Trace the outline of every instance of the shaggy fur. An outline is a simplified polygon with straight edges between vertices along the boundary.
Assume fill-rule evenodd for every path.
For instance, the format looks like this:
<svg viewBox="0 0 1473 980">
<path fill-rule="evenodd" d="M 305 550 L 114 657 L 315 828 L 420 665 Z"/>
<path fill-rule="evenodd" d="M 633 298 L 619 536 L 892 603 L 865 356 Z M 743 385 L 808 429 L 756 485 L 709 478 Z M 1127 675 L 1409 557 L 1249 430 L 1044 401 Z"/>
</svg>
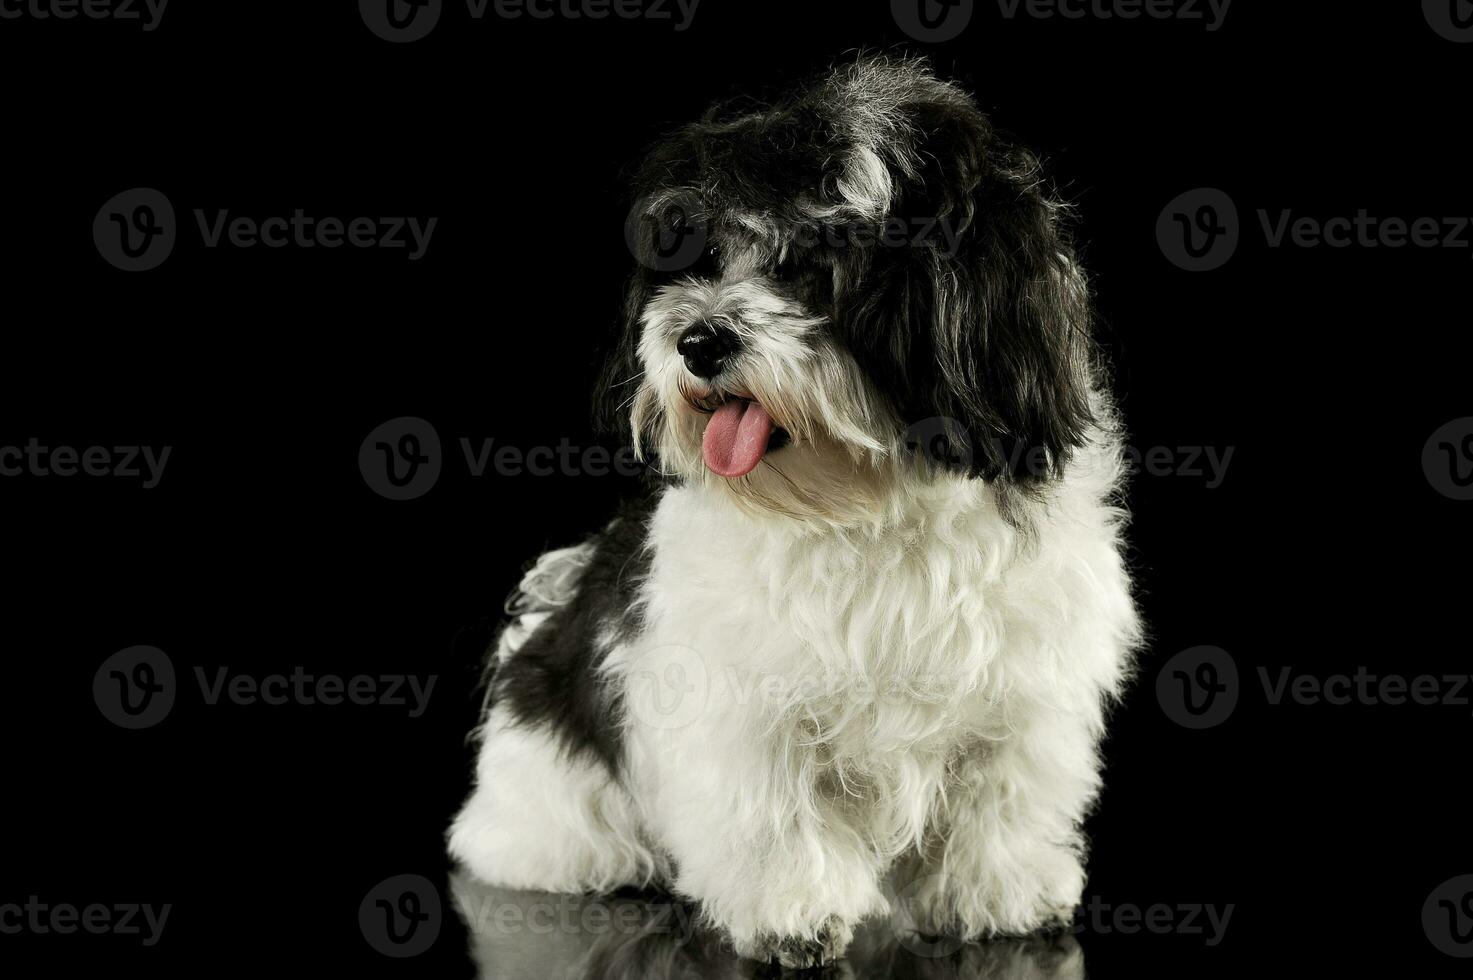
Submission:
<svg viewBox="0 0 1473 980">
<path fill-rule="evenodd" d="M 770 107 L 719 108 L 655 148 L 640 174 L 633 240 L 642 257 L 604 387 L 666 479 L 650 505 L 630 510 L 591 543 L 545 555 L 528 574 L 495 656 L 474 793 L 450 830 L 450 849 L 476 877 L 507 887 L 577 891 L 662 883 L 694 902 L 743 955 L 800 966 L 842 955 L 858 923 L 900 901 L 917 930 L 970 937 L 1027 933 L 1068 920 L 1084 886 L 1082 820 L 1100 788 L 1097 746 L 1140 634 L 1121 551 L 1121 433 L 1090 345 L 1090 294 L 1035 159 L 997 134 L 969 97 L 916 62 L 863 57 Z M 733 398 L 760 404 L 779 429 L 757 468 L 738 478 L 719 477 L 703 462 L 702 439 L 712 409 Z M 725 331 L 736 351 L 716 378 L 694 376 L 676 345 L 698 323 Z M 695 265 L 665 270 L 656 251 L 672 232 L 700 235 L 706 246 Z M 906 228 L 904 243 L 876 241 L 882 227 Z"/>
</svg>

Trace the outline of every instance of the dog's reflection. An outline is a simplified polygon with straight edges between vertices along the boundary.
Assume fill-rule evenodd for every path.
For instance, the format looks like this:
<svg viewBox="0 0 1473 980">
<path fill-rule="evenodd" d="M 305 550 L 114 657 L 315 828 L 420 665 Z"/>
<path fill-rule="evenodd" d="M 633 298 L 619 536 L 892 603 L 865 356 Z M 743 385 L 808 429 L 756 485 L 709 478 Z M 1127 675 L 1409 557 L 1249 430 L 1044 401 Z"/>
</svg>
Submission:
<svg viewBox="0 0 1473 980">
<path fill-rule="evenodd" d="M 469 930 L 471 951 L 481 980 L 743 980 L 778 976 L 777 968 L 739 959 L 714 933 L 701 927 L 691 907 L 665 896 L 646 893 L 594 897 L 511 891 L 488 886 L 457 873 L 450 880 L 453 904 Z M 809 971 L 804 975 L 851 980 L 1084 980 L 1083 952 L 1072 936 L 967 944 L 906 933 L 881 918 L 862 927 L 844 960 L 822 971 Z"/>
</svg>

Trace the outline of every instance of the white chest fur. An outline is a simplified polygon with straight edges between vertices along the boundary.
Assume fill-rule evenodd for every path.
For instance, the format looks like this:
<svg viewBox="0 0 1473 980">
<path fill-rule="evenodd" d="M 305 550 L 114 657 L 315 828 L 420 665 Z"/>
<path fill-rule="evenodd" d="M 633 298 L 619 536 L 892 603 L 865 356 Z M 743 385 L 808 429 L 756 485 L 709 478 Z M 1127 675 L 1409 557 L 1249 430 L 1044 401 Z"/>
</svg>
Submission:
<svg viewBox="0 0 1473 980">
<path fill-rule="evenodd" d="M 714 756 L 769 779 L 791 777 L 851 808 L 870 809 L 871 845 L 894 852 L 920 837 L 955 757 L 1006 740 L 1040 716 L 1065 716 L 1072 730 L 1098 735 L 1106 700 L 1120 686 L 1137 626 L 1117 540 L 1120 515 L 1107 500 L 1114 473 L 1083 464 L 1048 500 L 1027 502 L 1016 524 L 1004 518 L 988 485 L 959 479 L 912 488 L 903 517 L 882 529 L 807 531 L 790 520 L 743 511 L 706 487 L 686 487 L 666 493 L 652 522 L 653 563 L 644 595 L 646 631 L 638 643 L 615 652 L 608 665 L 625 687 L 633 770 L 699 766 Z M 897 798 L 909 804 L 876 820 L 875 808 Z"/>
</svg>

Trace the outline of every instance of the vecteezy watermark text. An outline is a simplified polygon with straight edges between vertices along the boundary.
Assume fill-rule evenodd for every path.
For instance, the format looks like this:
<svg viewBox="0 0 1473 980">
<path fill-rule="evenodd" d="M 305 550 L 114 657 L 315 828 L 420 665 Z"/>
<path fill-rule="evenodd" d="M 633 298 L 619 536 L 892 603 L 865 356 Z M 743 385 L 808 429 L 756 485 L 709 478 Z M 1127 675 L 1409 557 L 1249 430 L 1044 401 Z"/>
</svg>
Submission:
<svg viewBox="0 0 1473 980">
<path fill-rule="evenodd" d="M 345 704 L 364 706 L 407 707 L 409 718 L 419 718 L 426 709 L 437 679 L 435 674 L 422 679 L 418 676 L 397 674 L 344 676 L 333 674 L 311 675 L 298 665 L 288 674 L 271 674 L 259 676 L 231 671 L 230 667 L 218 667 L 209 675 L 204 668 L 194 667 L 194 673 L 204 703 L 213 706 L 225 700 L 238 706 L 266 705 L 279 706 L 290 704 L 335 706 Z"/>
<path fill-rule="evenodd" d="M 1126 21 L 1152 20 L 1204 25 L 1207 32 L 1214 32 L 1222 26 L 1233 0 L 995 0 L 998 12 L 1003 19 Z M 897 25 L 914 40 L 926 43 L 943 43 L 957 39 L 972 23 L 979 0 L 891 0 L 892 15 Z"/>
<path fill-rule="evenodd" d="M 978 457 L 1003 461 L 1011 472 L 1049 476 L 1054 460 L 1044 447 L 990 437 L 982 443 L 958 420 L 939 416 L 921 420 L 907 427 L 900 442 L 909 454 L 932 464 L 967 469 Z M 1146 446 L 1126 445 L 1120 448 L 1129 472 L 1154 477 L 1175 477 L 1202 481 L 1206 489 L 1215 490 L 1222 486 L 1236 451 L 1235 446 Z"/>
<path fill-rule="evenodd" d="M 1011 20 L 1023 16 L 1033 19 L 1046 20 L 1056 18 L 1068 20 L 1174 20 L 1190 23 L 1201 22 L 1207 32 L 1214 32 L 1221 28 L 1233 0 L 997 0 L 998 8 L 1004 19 Z"/>
<path fill-rule="evenodd" d="M 111 20 L 125 23 L 139 22 L 144 32 L 153 32 L 160 24 L 169 0 L 0 0 L 0 19 L 9 20 L 29 19 L 41 21 L 54 20 L 68 21 L 81 17 L 92 20 Z"/>
<path fill-rule="evenodd" d="M 645 20 L 671 23 L 676 33 L 689 29 L 702 0 L 465 0 L 470 14 L 476 20 L 484 18 L 488 12 L 501 19 L 515 20 L 523 18 L 538 20 L 602 20 L 611 18 L 627 20 Z"/>
<path fill-rule="evenodd" d="M 142 946 L 151 947 L 158 943 L 173 907 L 169 902 L 157 907 L 150 904 L 128 903 L 107 904 L 93 903 L 80 907 L 70 903 L 48 903 L 31 894 L 24 903 L 0 903 L 0 934 L 69 935 L 80 931 L 95 935 L 142 936 Z"/>
<path fill-rule="evenodd" d="M 1167 904 L 1159 903 L 1144 907 L 1132 904 L 1115 904 L 1106 902 L 1098 896 L 1092 896 L 1076 912 L 1073 931 L 1077 934 L 1087 932 L 1099 935 L 1119 934 L 1124 935 L 1137 934 L 1203 936 L 1208 947 L 1215 947 L 1221 943 L 1236 906 L 1230 903 L 1220 907 L 1214 904 L 1190 903 Z"/>
<path fill-rule="evenodd" d="M 0 446 L 0 477 L 68 478 L 77 476 L 140 479 L 142 489 L 153 489 L 159 485 L 173 447 L 129 446 L 93 446 L 82 448 L 67 446 L 49 446 L 32 436 L 24 446 Z"/>
<path fill-rule="evenodd" d="M 192 212 L 201 245 L 206 249 L 333 250 L 341 248 L 401 252 L 411 261 L 418 261 L 426 255 L 439 219 L 408 216 L 367 217 L 316 216 L 299 207 L 288 214 L 240 215 L 227 208 L 197 209 Z M 93 238 L 100 255 L 110 264 L 123 271 L 138 272 L 155 269 L 171 255 L 182 233 L 172 202 L 160 191 L 142 186 L 119 193 L 102 205 L 93 221 Z"/>
<path fill-rule="evenodd" d="M 1375 216 L 1365 209 L 1360 209 L 1352 216 L 1336 216 L 1325 218 L 1297 215 L 1291 210 L 1281 210 L 1272 214 L 1266 210 L 1258 210 L 1258 217 L 1269 247 L 1332 248 L 1448 248 L 1469 249 L 1473 244 L 1468 232 L 1473 220 L 1466 216 L 1401 218 Z"/>
<path fill-rule="evenodd" d="M 565 437 L 555 445 L 527 447 L 498 443 L 495 438 L 474 439 L 462 437 L 457 442 L 468 474 L 475 479 L 491 475 L 507 477 L 637 476 L 644 470 L 632 446 L 613 450 L 599 446 L 578 446 Z M 411 500 L 421 497 L 435 487 L 446 463 L 440 437 L 434 426 L 419 417 L 402 417 L 380 424 L 364 439 L 359 450 L 359 469 L 367 487 L 390 500 Z"/>
<path fill-rule="evenodd" d="M 494 438 L 481 439 L 478 446 L 464 437 L 459 441 L 469 474 L 476 477 L 484 476 L 489 471 L 502 476 L 606 476 L 612 474 L 629 477 L 636 476 L 643 471 L 632 448 L 628 447 L 612 452 L 602 447 L 578 447 L 565 437 L 555 446 L 537 446 L 529 449 L 512 445 L 497 446 Z"/>
<path fill-rule="evenodd" d="M 1351 213 L 1326 216 L 1307 215 L 1291 209 L 1256 209 L 1256 223 L 1268 249 L 1386 250 L 1415 249 L 1467 250 L 1473 256 L 1473 219 L 1466 215 L 1438 216 L 1380 216 L 1362 207 Z M 1225 265 L 1237 251 L 1244 232 L 1236 203 L 1226 192 L 1215 188 L 1199 188 L 1176 196 L 1163 210 L 1157 220 L 1158 244 L 1167 259 L 1182 270 L 1201 272 L 1210 271 Z"/>
<path fill-rule="evenodd" d="M 507 901 L 488 894 L 469 893 L 454 895 L 454 902 L 461 916 L 473 933 L 480 936 L 529 934 L 543 936 L 561 934 L 580 936 L 670 934 L 684 942 L 690 939 L 696 927 L 694 910 L 678 901 L 652 903 L 630 900 L 611 900 L 595 896 L 573 895 L 551 895 L 535 900 Z"/>
<path fill-rule="evenodd" d="M 1274 707 L 1288 701 L 1300 706 L 1327 705 L 1335 707 L 1353 705 L 1400 707 L 1404 705 L 1469 707 L 1473 686 L 1473 677 L 1461 674 L 1425 675 L 1378 674 L 1363 666 L 1356 668 L 1354 673 L 1322 676 L 1296 671 L 1286 665 L 1273 672 L 1263 666 L 1257 669 L 1266 701 Z"/>
<path fill-rule="evenodd" d="M 237 248 L 250 248 L 259 244 L 268 248 L 335 248 L 345 245 L 356 248 L 411 249 L 406 257 L 412 262 L 424 258 L 439 218 L 398 217 L 341 219 L 332 217 L 315 218 L 298 208 L 288 217 L 274 216 L 261 219 L 246 217 L 231 218 L 228 210 L 220 209 L 208 220 L 204 209 L 196 209 L 194 213 L 205 247 L 214 249 L 224 243 Z"/>
<path fill-rule="evenodd" d="M 685 32 L 691 25 L 702 0 L 464 0 L 471 21 L 480 22 L 489 16 L 506 21 L 569 21 L 640 20 L 658 24 L 670 24 L 676 33 Z M 360 14 L 365 25 L 378 37 L 394 43 L 408 43 L 426 38 L 439 22 L 446 5 L 442 0 L 359 0 Z"/>
<path fill-rule="evenodd" d="M 824 222 L 805 220 L 785 222 L 777 233 L 786 249 L 797 254 L 819 249 L 834 250 L 925 249 L 948 258 L 955 258 L 961 253 L 963 229 L 952 216 L 917 216 L 905 218 L 892 216 L 880 221 L 857 220 Z M 653 209 L 649 200 L 638 200 L 627 216 L 625 226 L 626 243 L 635 259 L 651 270 L 666 273 L 704 273 L 701 264 L 711 245 L 704 205 L 693 197 L 678 195 L 672 200 L 663 200 Z"/>
<path fill-rule="evenodd" d="M 1328 674 L 1297 670 L 1293 666 L 1257 667 L 1256 674 L 1265 704 L 1270 707 L 1286 706 L 1339 708 L 1354 705 L 1379 708 L 1428 707 L 1473 708 L 1473 676 L 1453 673 L 1412 675 L 1375 671 L 1363 664 L 1350 671 Z M 1244 693 L 1237 662 L 1225 649 L 1202 645 L 1179 653 L 1166 662 L 1157 675 L 1157 698 L 1168 718 L 1189 729 L 1208 729 L 1224 723 L 1233 714 Z"/>
<path fill-rule="evenodd" d="M 1202 479 L 1206 489 L 1212 490 L 1221 487 L 1237 447 L 1160 446 L 1143 449 L 1133 446 L 1125 446 L 1124 451 L 1130 471 L 1154 477 L 1175 476 L 1191 479 Z"/>
<path fill-rule="evenodd" d="M 328 672 L 311 673 L 299 664 L 288 671 L 264 673 L 239 671 L 227 666 L 192 669 L 202 704 L 212 707 L 227 703 L 244 709 L 264 704 L 268 708 L 288 705 L 337 707 L 342 705 L 407 709 L 408 718 L 420 718 L 425 712 L 438 679 L 437 675 L 365 674 L 345 676 Z M 136 646 L 121 650 L 106 659 L 95 672 L 92 686 L 94 701 L 105 718 L 120 727 L 136 730 L 151 727 L 166 719 L 181 694 L 173 662 L 162 650 L 151 646 Z"/>
</svg>

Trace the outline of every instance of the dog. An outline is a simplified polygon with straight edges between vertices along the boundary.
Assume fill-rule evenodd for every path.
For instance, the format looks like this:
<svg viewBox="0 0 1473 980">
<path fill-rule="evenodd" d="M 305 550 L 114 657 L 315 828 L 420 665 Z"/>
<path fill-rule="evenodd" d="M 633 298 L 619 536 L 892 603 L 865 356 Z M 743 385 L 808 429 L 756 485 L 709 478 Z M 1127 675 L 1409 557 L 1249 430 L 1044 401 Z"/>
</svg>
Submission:
<svg viewBox="0 0 1473 980">
<path fill-rule="evenodd" d="M 1043 177 L 1038 158 L 997 131 L 970 96 L 917 59 L 863 54 L 770 103 L 724 103 L 655 146 L 635 175 L 629 239 L 639 259 L 601 391 L 659 480 L 592 540 L 543 555 L 523 578 L 491 657 L 473 791 L 447 833 L 450 854 L 474 876 L 501 887 L 572 893 L 660 885 L 691 901 L 741 956 L 801 968 L 839 959 L 861 921 L 891 911 L 918 934 L 969 938 L 1031 934 L 1070 922 L 1085 883 L 1083 822 L 1101 787 L 1098 744 L 1143 636 L 1124 555 L 1123 432 L 1092 331 L 1092 295 L 1068 232 L 1068 210 Z"/>
</svg>

